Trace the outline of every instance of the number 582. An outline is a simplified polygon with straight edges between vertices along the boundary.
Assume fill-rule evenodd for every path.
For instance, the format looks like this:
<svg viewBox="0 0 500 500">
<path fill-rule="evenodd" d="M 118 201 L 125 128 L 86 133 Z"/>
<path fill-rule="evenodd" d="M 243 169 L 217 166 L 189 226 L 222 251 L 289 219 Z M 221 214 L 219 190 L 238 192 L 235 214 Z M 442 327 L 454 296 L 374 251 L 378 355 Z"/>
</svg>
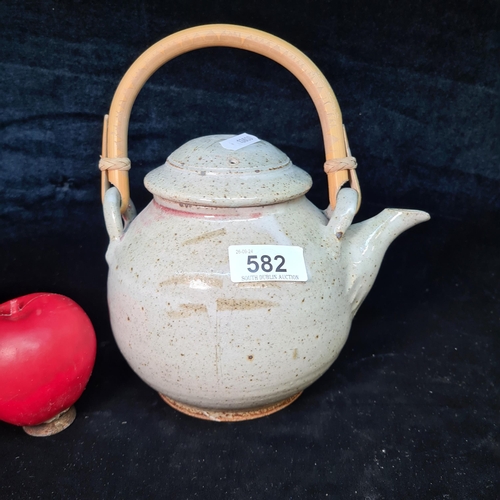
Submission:
<svg viewBox="0 0 500 500">
<path fill-rule="evenodd" d="M 287 272 L 287 269 L 284 268 L 285 260 L 284 256 L 278 255 L 274 256 L 274 260 L 270 255 L 262 255 L 260 258 L 260 264 L 257 255 L 249 255 L 247 259 L 248 271 L 252 273 L 257 273 L 260 269 L 262 272 L 269 273 L 273 271 L 278 272 Z M 273 265 L 273 260 L 277 262 L 277 266 L 275 269 Z"/>
</svg>

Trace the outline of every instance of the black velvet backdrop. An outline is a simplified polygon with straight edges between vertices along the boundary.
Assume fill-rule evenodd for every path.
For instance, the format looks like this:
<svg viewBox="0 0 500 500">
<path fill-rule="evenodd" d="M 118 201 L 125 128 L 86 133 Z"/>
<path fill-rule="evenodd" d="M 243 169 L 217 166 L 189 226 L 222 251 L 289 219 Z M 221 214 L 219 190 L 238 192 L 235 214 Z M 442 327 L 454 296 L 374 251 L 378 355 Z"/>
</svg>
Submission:
<svg viewBox="0 0 500 500">
<path fill-rule="evenodd" d="M 61 434 L 43 439 L 29 437 L 19 428 L 0 422 L 0 498 L 230 498 L 497 499 L 500 473 L 499 420 L 499 305 L 500 175 L 498 155 L 498 4 L 497 0 L 422 2 L 342 0 L 327 2 L 193 1 L 92 2 L 3 0 L 0 4 L 0 144 L 0 302 L 37 290 L 66 294 L 81 304 L 93 321 L 98 339 L 97 363 L 87 389 L 77 404 L 77 421 Z M 375 286 L 354 321 L 349 340 L 334 366 L 290 407 L 264 419 L 234 424 L 220 424 L 192 419 L 171 409 L 129 369 L 114 343 L 107 318 L 105 250 L 108 242 L 100 208 L 98 163 L 103 119 L 119 80 L 134 59 L 156 41 L 185 27 L 216 22 L 239 23 L 274 33 L 300 48 L 320 67 L 338 95 L 365 199 L 358 221 L 390 206 L 429 210 L 432 220 L 404 234 L 390 247 Z M 141 210 L 151 197 L 142 186 L 142 177 L 188 139 L 215 133 L 252 133 L 278 146 L 316 180 L 309 198 L 323 208 L 327 202 L 320 127 L 312 104 L 301 85 L 284 69 L 262 57 L 236 50 L 216 48 L 183 55 L 156 73 L 135 102 L 129 135 L 132 197 Z"/>
</svg>

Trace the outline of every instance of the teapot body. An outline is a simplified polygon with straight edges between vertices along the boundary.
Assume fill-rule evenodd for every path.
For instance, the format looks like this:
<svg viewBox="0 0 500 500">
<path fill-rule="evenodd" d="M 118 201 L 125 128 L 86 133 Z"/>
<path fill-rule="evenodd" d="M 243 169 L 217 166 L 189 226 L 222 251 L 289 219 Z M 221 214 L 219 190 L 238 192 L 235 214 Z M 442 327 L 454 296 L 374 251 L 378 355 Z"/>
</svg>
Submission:
<svg viewBox="0 0 500 500">
<path fill-rule="evenodd" d="M 109 266 L 108 299 L 112 327 L 118 346 L 132 368 L 146 383 L 171 400 L 191 407 L 221 411 L 245 411 L 272 405 L 298 394 L 323 374 L 337 357 L 348 336 L 352 314 L 344 288 L 339 242 L 325 233 L 328 218 L 303 196 L 283 203 L 256 207 L 227 208 L 188 206 L 156 197 L 128 226 L 120 239 L 111 241 L 107 256 Z M 308 280 L 304 282 L 292 281 L 259 281 L 236 283 L 231 281 L 228 254 L 229 245 L 296 245 L 303 248 Z"/>
<path fill-rule="evenodd" d="M 122 78 L 104 122 L 102 155 L 99 162 L 106 225 L 111 242 L 106 255 L 109 266 L 108 299 L 112 329 L 121 352 L 138 375 L 161 394 L 169 404 L 193 416 L 218 420 L 242 420 L 269 414 L 289 404 L 301 391 L 321 376 L 336 359 L 347 338 L 352 319 L 373 284 L 386 249 L 399 233 L 429 218 L 427 213 L 411 210 L 388 209 L 364 222 L 351 225 L 360 203 L 360 191 L 355 170 L 357 161 L 351 156 L 337 100 L 326 78 L 305 54 L 277 37 L 251 28 L 229 25 L 208 25 L 189 29 L 166 37 L 143 53 Z M 318 112 L 323 135 L 330 206 L 326 215 L 304 198 L 311 185 L 311 177 L 274 146 L 248 134 L 207 136 L 190 141 L 171 153 L 165 164 L 146 175 L 145 185 L 155 198 L 137 218 L 129 197 L 127 134 L 132 105 L 143 84 L 159 67 L 184 52 L 210 46 L 233 47 L 259 53 L 283 65 L 305 86 Z M 273 245 L 302 248 L 307 280 L 265 280 L 232 281 L 229 246 Z M 350 188 L 340 189 L 349 181 Z"/>
</svg>

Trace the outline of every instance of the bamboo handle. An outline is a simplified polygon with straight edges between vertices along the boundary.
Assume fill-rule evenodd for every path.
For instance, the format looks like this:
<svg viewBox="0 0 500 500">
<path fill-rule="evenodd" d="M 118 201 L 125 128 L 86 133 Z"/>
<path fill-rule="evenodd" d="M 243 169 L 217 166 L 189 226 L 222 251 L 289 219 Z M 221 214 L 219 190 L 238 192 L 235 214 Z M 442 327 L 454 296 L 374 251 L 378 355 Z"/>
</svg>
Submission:
<svg viewBox="0 0 500 500">
<path fill-rule="evenodd" d="M 103 192 L 108 182 L 116 186 L 121 194 L 121 212 L 125 211 L 129 202 L 129 190 L 127 158 L 127 140 L 129 120 L 132 107 L 139 92 L 151 75 L 163 65 L 175 57 L 193 50 L 207 47 L 220 46 L 244 49 L 267 57 L 279 63 L 295 75 L 304 86 L 313 100 L 320 119 L 324 141 L 326 161 L 346 158 L 346 149 L 341 112 L 334 93 L 325 77 L 308 57 L 292 45 L 270 34 L 251 28 L 232 25 L 216 24 L 196 27 L 184 30 L 164 38 L 144 52 L 132 65 L 122 79 L 114 95 L 103 133 L 103 150 L 102 154 Z M 330 205 L 334 208 L 338 191 L 343 184 L 350 180 L 353 187 L 359 191 L 355 171 L 341 169 L 328 174 L 329 195 Z M 108 166 L 115 159 L 120 159 L 123 163 L 118 167 Z"/>
</svg>

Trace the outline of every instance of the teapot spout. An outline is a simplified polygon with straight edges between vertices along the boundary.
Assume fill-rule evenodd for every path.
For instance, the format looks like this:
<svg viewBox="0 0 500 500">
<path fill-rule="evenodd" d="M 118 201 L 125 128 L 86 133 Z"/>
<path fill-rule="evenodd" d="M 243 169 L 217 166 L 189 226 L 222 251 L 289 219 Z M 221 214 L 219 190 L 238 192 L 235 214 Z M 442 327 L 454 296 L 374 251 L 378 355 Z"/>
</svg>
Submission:
<svg viewBox="0 0 500 500">
<path fill-rule="evenodd" d="M 342 257 L 345 263 L 345 268 L 348 272 L 346 281 L 347 289 L 352 307 L 352 314 L 355 315 L 359 307 L 370 290 L 378 273 L 382 260 L 387 249 L 394 239 L 406 230 L 420 223 L 430 219 L 429 213 L 416 210 L 386 209 L 376 216 L 360 223 L 354 224 L 350 227 L 341 240 L 342 250 Z"/>
</svg>

